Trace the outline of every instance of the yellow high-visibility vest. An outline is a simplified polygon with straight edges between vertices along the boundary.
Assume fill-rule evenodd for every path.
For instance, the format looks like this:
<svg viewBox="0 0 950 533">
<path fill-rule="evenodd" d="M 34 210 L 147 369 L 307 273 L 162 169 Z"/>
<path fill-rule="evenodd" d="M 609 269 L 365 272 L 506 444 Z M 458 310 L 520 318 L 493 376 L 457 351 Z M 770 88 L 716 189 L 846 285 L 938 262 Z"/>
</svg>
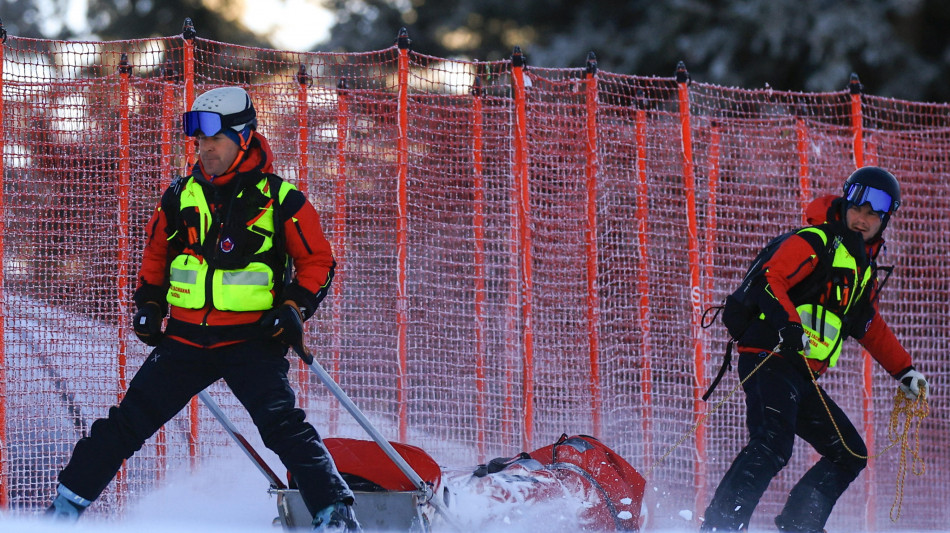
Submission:
<svg viewBox="0 0 950 533">
<path fill-rule="evenodd" d="M 832 259 L 832 271 L 843 269 L 851 271 L 855 282 L 853 287 L 846 287 L 836 283 L 832 287 L 832 297 L 837 299 L 837 311 L 834 312 L 824 305 L 816 303 L 804 303 L 796 307 L 804 330 L 810 340 L 804 355 L 809 358 L 828 362 L 829 367 L 835 366 L 840 355 L 845 333 L 844 328 L 844 317 L 863 294 L 872 277 L 872 267 L 859 267 L 856 259 L 844 245 L 836 245 Z M 801 232 L 812 232 L 818 234 L 826 245 L 829 237 L 825 232 L 817 228 L 804 228 Z"/>
<path fill-rule="evenodd" d="M 259 207 L 260 212 L 247 222 L 246 230 L 262 237 L 262 245 L 247 258 L 247 265 L 239 269 L 228 269 L 218 268 L 197 250 L 204 250 L 213 219 L 211 211 L 201 185 L 192 177 L 188 178 L 179 195 L 179 212 L 196 210 L 200 221 L 198 225 L 195 246 L 187 247 L 185 251 L 172 259 L 170 266 L 170 284 L 167 294 L 167 301 L 171 305 L 189 309 L 201 309 L 210 304 L 216 309 L 226 311 L 260 311 L 272 308 L 274 304 L 275 270 L 283 267 L 283 261 L 277 262 L 272 259 L 276 233 L 282 229 L 276 227 L 276 209 L 290 191 L 296 188 L 291 184 L 283 180 L 275 203 L 269 179 L 265 175 L 256 184 L 257 188 L 269 202 Z M 229 246 L 227 239 L 222 243 L 218 234 L 218 242 L 214 244 L 224 250 Z M 237 200 L 242 199 L 243 191 L 238 195 Z M 177 231 L 168 238 L 176 237 Z"/>
</svg>

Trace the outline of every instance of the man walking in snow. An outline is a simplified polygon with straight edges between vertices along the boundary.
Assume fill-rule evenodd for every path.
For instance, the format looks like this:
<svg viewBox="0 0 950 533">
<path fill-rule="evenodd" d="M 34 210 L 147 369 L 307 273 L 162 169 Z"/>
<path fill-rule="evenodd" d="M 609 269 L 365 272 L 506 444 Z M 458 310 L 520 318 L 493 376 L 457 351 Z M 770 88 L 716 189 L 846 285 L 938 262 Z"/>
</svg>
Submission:
<svg viewBox="0 0 950 533">
<path fill-rule="evenodd" d="M 746 396 L 746 420 L 750 439 L 722 479 L 706 511 L 701 531 L 733 532 L 747 530 L 752 513 L 773 477 L 789 462 L 796 434 L 811 445 L 822 457 L 793 488 L 782 511 L 775 521 L 780 531 L 821 533 L 837 500 L 867 464 L 867 448 L 861 436 L 840 407 L 814 381 L 836 363 L 846 336 L 854 337 L 894 379 L 909 400 L 926 393 L 927 382 L 876 309 L 879 293 L 876 258 L 884 246 L 883 231 L 900 204 L 900 186 L 892 174 L 878 167 L 862 167 L 845 180 L 842 197 L 828 196 L 815 200 L 808 209 L 809 226 L 785 239 L 755 277 L 749 292 L 757 307 L 751 324 L 737 340 L 739 355 L 738 370 Z"/>
<path fill-rule="evenodd" d="M 197 139 L 199 159 L 188 177 L 179 178 L 166 190 L 147 227 L 147 238 L 134 299 L 138 309 L 133 326 L 137 337 L 154 348 L 132 380 L 120 405 L 111 408 L 108 416 L 93 423 L 89 436 L 78 441 L 68 464 L 60 473 L 57 495 L 48 512 L 56 517 L 75 519 L 101 494 L 123 463 L 199 392 L 222 378 L 250 414 L 266 446 L 275 452 L 293 477 L 319 531 L 360 531 L 352 510 L 353 496 L 312 425 L 306 422 L 288 382 L 289 363 L 285 357 L 289 345 L 302 345 L 303 322 L 312 316 L 327 292 L 336 265 L 313 205 L 294 186 L 273 174 L 273 155 L 265 137 L 256 131 L 256 112 L 247 91 L 238 87 L 221 87 L 201 94 L 181 120 L 186 135 Z M 167 312 L 169 317 L 164 333 L 161 325 Z"/>
</svg>

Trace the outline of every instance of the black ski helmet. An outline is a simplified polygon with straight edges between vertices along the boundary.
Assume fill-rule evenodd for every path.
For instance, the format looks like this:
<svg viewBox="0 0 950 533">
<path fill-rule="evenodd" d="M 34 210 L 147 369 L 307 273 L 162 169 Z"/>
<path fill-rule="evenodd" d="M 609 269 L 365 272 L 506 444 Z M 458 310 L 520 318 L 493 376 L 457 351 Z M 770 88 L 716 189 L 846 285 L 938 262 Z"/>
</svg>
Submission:
<svg viewBox="0 0 950 533">
<path fill-rule="evenodd" d="M 873 166 L 866 166 L 856 170 L 848 177 L 843 186 L 843 197 L 846 201 L 845 209 L 851 206 L 859 206 L 869 202 L 873 210 L 883 213 L 881 231 L 885 228 L 891 215 L 898 210 L 901 203 L 901 197 L 900 186 L 896 178 L 889 172 L 879 167 Z"/>
</svg>

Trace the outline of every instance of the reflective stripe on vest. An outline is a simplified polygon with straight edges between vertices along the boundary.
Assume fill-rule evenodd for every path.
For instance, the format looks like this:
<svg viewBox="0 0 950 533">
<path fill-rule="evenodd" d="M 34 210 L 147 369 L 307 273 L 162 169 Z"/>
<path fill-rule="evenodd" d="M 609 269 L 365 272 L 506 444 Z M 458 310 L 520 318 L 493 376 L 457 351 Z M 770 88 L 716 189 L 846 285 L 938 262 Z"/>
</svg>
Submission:
<svg viewBox="0 0 950 533">
<path fill-rule="evenodd" d="M 209 287 L 211 302 L 216 309 L 227 311 L 258 311 L 273 308 L 275 275 L 273 268 L 263 261 L 253 261 L 254 258 L 272 249 L 275 232 L 275 210 L 290 191 L 296 189 L 292 184 L 282 181 L 276 204 L 267 178 L 263 177 L 256 185 L 263 195 L 271 200 L 249 224 L 247 230 L 265 237 L 262 246 L 250 257 L 251 261 L 245 268 L 234 270 L 213 269 L 207 261 L 190 253 L 183 253 L 173 259 L 170 266 L 170 285 L 167 295 L 169 304 L 188 309 L 203 309 L 208 303 Z M 199 248 L 203 245 L 211 225 L 211 212 L 201 186 L 191 177 L 182 189 L 180 196 L 180 209 L 197 209 L 200 217 L 200 227 L 197 234 Z"/>
</svg>

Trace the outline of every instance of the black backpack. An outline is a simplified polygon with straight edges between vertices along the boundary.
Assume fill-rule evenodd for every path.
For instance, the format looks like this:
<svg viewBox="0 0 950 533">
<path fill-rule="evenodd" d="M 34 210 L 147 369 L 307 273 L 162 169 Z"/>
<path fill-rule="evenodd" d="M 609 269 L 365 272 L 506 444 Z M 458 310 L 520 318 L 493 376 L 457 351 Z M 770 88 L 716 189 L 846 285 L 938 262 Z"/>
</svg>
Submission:
<svg viewBox="0 0 950 533">
<path fill-rule="evenodd" d="M 731 369 L 732 347 L 744 334 L 762 312 L 751 293 L 754 284 L 760 280 L 763 272 L 763 265 L 770 260 L 780 245 L 791 236 L 797 234 L 803 227 L 782 234 L 773 238 L 762 248 L 751 263 L 737 288 L 725 298 L 722 305 L 708 308 L 704 311 L 702 327 L 707 328 L 713 324 L 716 317 L 720 312 L 722 322 L 730 336 L 722 364 L 715 378 L 701 399 L 706 401 L 723 377 L 727 369 Z M 827 277 L 830 272 L 830 262 L 823 259 L 819 263 L 821 271 L 817 271 L 811 276 Z M 820 290 L 820 285 L 813 283 L 804 285 L 808 288 L 805 294 L 800 295 L 807 298 Z M 835 246 L 835 239 L 829 239 L 824 251 L 826 257 L 830 256 Z M 711 320 L 707 322 L 706 317 L 710 311 L 716 311 Z"/>
</svg>

